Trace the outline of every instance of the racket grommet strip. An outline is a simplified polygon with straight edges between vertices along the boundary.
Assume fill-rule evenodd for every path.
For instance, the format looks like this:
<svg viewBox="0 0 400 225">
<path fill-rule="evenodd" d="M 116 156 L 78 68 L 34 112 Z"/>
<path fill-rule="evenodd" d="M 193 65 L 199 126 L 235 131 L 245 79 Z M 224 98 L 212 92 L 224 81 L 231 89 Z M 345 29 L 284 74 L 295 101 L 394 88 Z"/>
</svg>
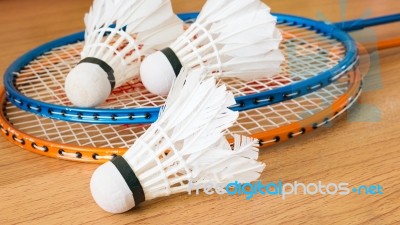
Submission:
<svg viewBox="0 0 400 225">
<path fill-rule="evenodd" d="M 287 93 L 285 94 L 283 94 L 283 99 L 287 100 L 289 97 Z"/>
<path fill-rule="evenodd" d="M 38 106 L 36 107 L 29 104 L 27 106 L 28 110 L 33 110 L 39 113 L 42 111 L 40 106 Z"/>
<path fill-rule="evenodd" d="M 150 113 L 146 113 L 145 115 L 145 119 L 148 120 L 150 120 L 152 116 Z"/>
<path fill-rule="evenodd" d="M 324 86 L 324 84 L 322 81 L 321 83 L 317 85 L 310 87 L 312 86 L 307 87 L 307 90 L 311 92 L 314 90 L 317 90 Z"/>
<path fill-rule="evenodd" d="M 59 155 L 65 157 L 70 157 L 80 159 L 83 157 L 83 154 L 80 152 L 79 151 L 74 153 L 68 153 L 63 150 L 64 149 L 59 149 L 58 152 Z"/>
<path fill-rule="evenodd" d="M 301 91 L 299 90 L 293 93 L 285 93 L 283 96 L 284 99 L 292 99 L 296 97 L 301 95 Z"/>
<path fill-rule="evenodd" d="M 21 145 L 25 145 L 25 140 L 21 138 L 22 139 L 18 138 L 15 134 L 13 136 L 12 134 L 12 139 L 17 142 L 21 144 Z"/>
<path fill-rule="evenodd" d="M 100 156 L 96 153 L 94 153 L 93 152 L 92 157 L 94 160 L 98 160 L 98 158 L 96 157 Z"/>
<path fill-rule="evenodd" d="M 79 112 L 77 115 L 77 118 L 81 120 L 83 119 L 83 114 Z"/>
<path fill-rule="evenodd" d="M 23 101 L 16 99 L 18 98 L 13 98 L 13 101 L 17 103 L 19 106 L 23 106 Z"/>
<path fill-rule="evenodd" d="M 306 129 L 305 128 L 301 128 L 299 132 L 295 133 L 291 132 L 288 134 L 288 138 L 294 138 L 295 137 L 306 133 Z"/>
<path fill-rule="evenodd" d="M 82 159 L 82 153 L 78 152 L 76 152 L 76 158 L 80 159 L 81 157 Z"/>
<path fill-rule="evenodd" d="M 5 129 L 1 124 L 0 126 L 0 130 L 7 136 L 9 136 L 9 131 Z"/>
<path fill-rule="evenodd" d="M 32 147 L 33 148 L 40 151 L 44 152 L 48 152 L 49 151 L 47 146 L 39 146 L 34 142 L 33 141 L 31 145 Z"/>
</svg>

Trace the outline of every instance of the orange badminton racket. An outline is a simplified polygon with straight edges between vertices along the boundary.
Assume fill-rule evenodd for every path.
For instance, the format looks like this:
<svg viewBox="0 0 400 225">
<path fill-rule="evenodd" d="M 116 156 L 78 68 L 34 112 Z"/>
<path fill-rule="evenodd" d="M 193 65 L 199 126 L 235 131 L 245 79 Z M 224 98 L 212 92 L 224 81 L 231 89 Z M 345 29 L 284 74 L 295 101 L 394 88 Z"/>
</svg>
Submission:
<svg viewBox="0 0 400 225">
<path fill-rule="evenodd" d="M 101 125 L 74 123 L 40 117 L 21 110 L 6 100 L 4 91 L 1 96 L 0 125 L 1 132 L 8 140 L 29 151 L 50 157 L 76 161 L 102 163 L 111 159 L 117 155 L 122 155 L 146 129 L 150 125 Z M 353 69 L 336 82 L 324 88 L 310 94 L 290 100 L 272 105 L 242 112 L 239 118 L 227 134 L 228 138 L 234 133 L 254 137 L 260 140 L 260 145 L 264 147 L 279 143 L 314 130 L 328 123 L 344 113 L 357 99 L 361 91 L 362 76 L 358 69 Z"/>
</svg>

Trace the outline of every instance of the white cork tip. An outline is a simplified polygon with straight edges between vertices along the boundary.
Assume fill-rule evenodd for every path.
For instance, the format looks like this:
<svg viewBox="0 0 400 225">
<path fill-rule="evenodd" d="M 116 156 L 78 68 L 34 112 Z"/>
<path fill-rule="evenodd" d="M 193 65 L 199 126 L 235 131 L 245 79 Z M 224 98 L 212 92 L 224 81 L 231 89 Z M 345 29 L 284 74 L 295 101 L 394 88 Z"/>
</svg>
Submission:
<svg viewBox="0 0 400 225">
<path fill-rule="evenodd" d="M 135 207 L 135 202 L 131 191 L 120 173 L 113 163 L 107 162 L 96 169 L 96 170 L 92 176 L 90 184 L 91 193 L 96 203 L 104 210 L 110 213 L 114 213 L 114 214 L 126 212 L 130 210 Z"/>
<path fill-rule="evenodd" d="M 174 70 L 166 56 L 162 52 L 158 51 L 146 57 L 142 63 L 140 69 L 140 76 L 143 84 L 147 90 L 153 94 L 157 95 L 164 96 L 168 94 L 176 77 Z"/>
<path fill-rule="evenodd" d="M 95 64 L 89 63 L 81 63 L 71 70 L 66 79 L 65 84 L 65 91 L 70 102 L 76 106 L 79 107 L 89 108 L 97 106 L 103 103 L 107 99 L 111 92 L 111 85 L 108 79 L 107 73 L 99 66 Z"/>
</svg>

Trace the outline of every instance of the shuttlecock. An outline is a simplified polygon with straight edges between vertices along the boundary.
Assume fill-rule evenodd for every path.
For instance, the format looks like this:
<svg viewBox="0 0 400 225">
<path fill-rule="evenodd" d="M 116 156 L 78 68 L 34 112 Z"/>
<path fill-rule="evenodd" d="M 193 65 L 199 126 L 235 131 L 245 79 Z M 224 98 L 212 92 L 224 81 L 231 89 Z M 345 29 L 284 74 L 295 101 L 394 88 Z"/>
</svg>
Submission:
<svg viewBox="0 0 400 225">
<path fill-rule="evenodd" d="M 183 22 L 174 14 L 169 0 L 95 0 L 89 13 L 86 14 L 85 21 L 86 26 L 84 47 L 81 53 L 81 61 L 68 75 L 65 82 L 65 90 L 68 98 L 75 106 L 82 107 L 93 107 L 98 105 L 105 101 L 113 89 L 132 79 L 138 75 L 139 67 L 143 57 L 167 46 L 184 32 L 183 27 Z"/>
<path fill-rule="evenodd" d="M 236 77 L 245 80 L 253 80 L 257 78 L 270 77 L 280 72 L 280 65 L 284 59 L 279 47 L 282 37 L 281 33 L 276 27 L 276 18 L 270 14 L 270 8 L 258 0 L 208 0 L 197 19 L 180 37 L 167 48 L 149 55 L 143 62 L 140 69 L 140 77 L 145 87 L 154 94 L 166 95 L 171 87 L 173 80 L 179 73 L 182 66 L 189 68 L 203 67 L 207 69 L 209 74 L 219 77 Z"/>
<path fill-rule="evenodd" d="M 232 125 L 238 116 L 237 112 L 231 111 L 228 107 L 236 102 L 231 92 L 226 91 L 226 86 L 216 86 L 215 77 L 200 82 L 201 73 L 192 71 L 186 79 L 187 74 L 184 70 L 175 83 L 169 96 L 165 107 L 161 112 L 159 119 L 146 131 L 124 155 L 102 165 L 95 171 L 91 179 L 90 186 L 92 195 L 99 206 L 106 211 L 113 213 L 120 213 L 128 211 L 143 201 L 182 192 L 187 192 L 190 187 L 189 183 L 198 187 L 205 184 L 227 184 L 234 181 L 245 182 L 250 182 L 258 179 L 265 165 L 256 161 L 258 157 L 258 141 L 254 139 L 236 136 L 233 150 L 223 135 L 225 130 Z"/>
</svg>

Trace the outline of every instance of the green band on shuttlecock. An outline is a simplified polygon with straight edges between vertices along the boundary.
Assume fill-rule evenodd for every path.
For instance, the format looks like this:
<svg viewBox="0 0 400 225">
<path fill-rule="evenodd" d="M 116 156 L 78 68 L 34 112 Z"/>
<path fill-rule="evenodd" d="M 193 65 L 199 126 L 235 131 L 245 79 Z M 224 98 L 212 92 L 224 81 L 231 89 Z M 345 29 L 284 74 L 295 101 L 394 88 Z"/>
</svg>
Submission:
<svg viewBox="0 0 400 225">
<path fill-rule="evenodd" d="M 121 156 L 117 156 L 112 160 L 111 161 L 115 166 L 118 170 L 127 184 L 133 195 L 134 200 L 136 205 L 140 204 L 140 203 L 145 201 L 145 196 L 144 191 L 137 177 L 132 169 L 125 159 Z"/>
<path fill-rule="evenodd" d="M 99 66 L 107 73 L 109 82 L 110 82 L 111 87 L 111 91 L 115 88 L 116 80 L 115 81 L 114 71 L 111 66 L 110 66 L 105 62 L 97 58 L 91 57 L 87 57 L 79 62 L 78 64 L 85 63 L 90 63 L 95 64 Z"/>
<path fill-rule="evenodd" d="M 183 66 L 182 65 L 179 59 L 175 53 L 172 49 L 168 47 L 160 51 L 166 56 L 166 57 L 170 63 L 173 68 L 175 75 L 178 76 Z"/>
</svg>

